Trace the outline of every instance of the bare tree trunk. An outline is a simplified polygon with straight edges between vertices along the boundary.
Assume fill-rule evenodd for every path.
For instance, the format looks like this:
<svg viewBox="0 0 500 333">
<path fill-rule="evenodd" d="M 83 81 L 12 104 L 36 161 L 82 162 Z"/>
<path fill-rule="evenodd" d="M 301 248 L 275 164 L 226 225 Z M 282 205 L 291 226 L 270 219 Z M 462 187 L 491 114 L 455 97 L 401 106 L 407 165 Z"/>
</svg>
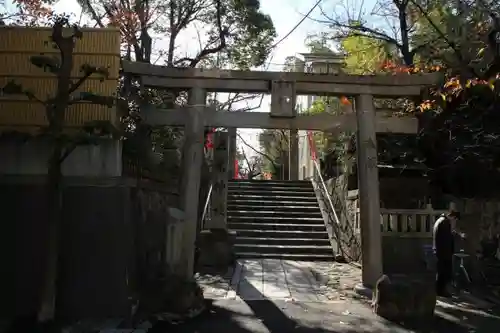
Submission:
<svg viewBox="0 0 500 333">
<path fill-rule="evenodd" d="M 60 247 L 60 242 L 62 222 L 62 176 L 60 158 L 63 151 L 63 146 L 61 140 L 55 140 L 54 147 L 48 165 L 47 187 L 48 209 L 48 236 L 46 261 L 44 281 L 41 302 L 42 302 L 38 317 L 38 322 L 45 322 L 54 319 L 56 314 L 56 298 L 58 289 L 58 283 Z"/>
<path fill-rule="evenodd" d="M 72 36 L 66 38 L 61 34 L 65 22 L 56 22 L 53 29 L 52 40 L 59 47 L 61 58 L 61 65 L 57 74 L 57 90 L 55 98 L 47 106 L 47 117 L 49 121 L 49 130 L 52 140 L 53 148 L 48 163 L 47 186 L 48 210 L 48 240 L 46 256 L 46 262 L 42 293 L 41 304 L 38 315 L 38 322 L 45 322 L 56 318 L 56 300 L 60 284 L 58 280 L 60 261 L 62 218 L 62 160 L 66 144 L 62 138 L 66 110 L 69 104 L 71 80 L 71 71 L 73 67 L 73 51 L 75 42 Z"/>
</svg>

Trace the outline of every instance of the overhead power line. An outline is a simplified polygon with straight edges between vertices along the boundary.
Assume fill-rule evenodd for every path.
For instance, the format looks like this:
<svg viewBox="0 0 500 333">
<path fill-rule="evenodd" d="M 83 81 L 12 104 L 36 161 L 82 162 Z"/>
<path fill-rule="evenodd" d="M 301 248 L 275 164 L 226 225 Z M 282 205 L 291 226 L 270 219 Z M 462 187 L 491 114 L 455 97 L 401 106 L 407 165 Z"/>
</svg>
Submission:
<svg viewBox="0 0 500 333">
<path fill-rule="evenodd" d="M 313 6 L 303 17 L 288 33 L 277 42 L 273 44 L 270 48 L 271 49 L 275 48 L 276 47 L 285 40 L 302 24 L 309 16 L 319 5 L 322 1 L 323 0 L 318 0 Z"/>
</svg>

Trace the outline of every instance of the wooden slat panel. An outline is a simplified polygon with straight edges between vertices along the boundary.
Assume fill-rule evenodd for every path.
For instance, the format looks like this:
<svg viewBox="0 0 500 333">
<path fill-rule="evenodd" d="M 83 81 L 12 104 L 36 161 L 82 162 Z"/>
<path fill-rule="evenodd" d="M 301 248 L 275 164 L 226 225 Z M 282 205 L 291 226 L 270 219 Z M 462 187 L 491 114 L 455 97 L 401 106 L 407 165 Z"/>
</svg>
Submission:
<svg viewBox="0 0 500 333">
<path fill-rule="evenodd" d="M 55 49 L 50 41 L 51 28 L 0 27 L 0 88 L 12 80 L 31 92 L 39 99 L 43 101 L 55 95 L 57 81 L 54 75 L 31 64 L 29 59 L 31 55 L 43 54 L 58 58 L 59 50 Z M 82 28 L 83 38 L 76 41 L 74 53 L 73 79 L 81 77 L 80 68 L 82 64 L 108 67 L 110 78 L 101 82 L 95 75 L 89 78 L 75 93 L 84 92 L 90 92 L 106 96 L 116 96 L 120 65 L 120 32 L 116 29 L 90 29 Z M 0 97 L 0 131 L 11 130 L 30 133 L 39 132 L 38 127 L 47 125 L 47 120 L 45 114 L 45 107 L 41 104 L 30 101 L 24 96 L 5 95 Z M 80 126 L 92 120 L 106 120 L 116 125 L 119 121 L 114 108 L 84 103 L 79 103 L 69 108 L 66 114 L 66 126 L 70 128 Z M 64 32 L 70 35 L 71 29 Z"/>
<path fill-rule="evenodd" d="M 2 26 L 0 29 L 1 50 L 21 52 L 32 52 L 48 54 L 56 54 L 60 52 L 52 47 L 52 43 L 48 42 L 52 31 L 51 27 L 22 27 Z M 74 53 L 77 54 L 81 53 L 92 54 L 119 54 L 120 50 L 120 33 L 118 29 L 111 28 L 101 29 L 81 28 L 82 38 L 76 41 Z M 64 35 L 68 35 L 72 33 L 72 29 L 65 29 Z"/>
</svg>

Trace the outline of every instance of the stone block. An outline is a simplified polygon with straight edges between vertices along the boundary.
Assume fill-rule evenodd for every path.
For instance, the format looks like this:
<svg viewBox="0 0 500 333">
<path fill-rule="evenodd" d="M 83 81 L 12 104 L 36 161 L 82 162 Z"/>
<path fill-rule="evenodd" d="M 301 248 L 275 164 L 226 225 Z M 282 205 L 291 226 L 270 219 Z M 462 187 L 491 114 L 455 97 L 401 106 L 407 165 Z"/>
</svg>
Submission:
<svg viewBox="0 0 500 333">
<path fill-rule="evenodd" d="M 436 301 L 435 283 L 434 276 L 428 274 L 420 276 L 414 275 L 397 275 L 391 276 L 383 275 L 377 282 L 373 298 L 372 305 L 374 313 L 391 321 L 417 321 L 432 318 L 435 309 Z"/>
<path fill-rule="evenodd" d="M 215 228 L 201 231 L 198 237 L 197 246 L 198 256 L 197 265 L 201 267 L 226 267 L 232 265 L 234 262 L 235 257 L 234 250 L 234 245 L 235 233 L 222 228 Z"/>
</svg>

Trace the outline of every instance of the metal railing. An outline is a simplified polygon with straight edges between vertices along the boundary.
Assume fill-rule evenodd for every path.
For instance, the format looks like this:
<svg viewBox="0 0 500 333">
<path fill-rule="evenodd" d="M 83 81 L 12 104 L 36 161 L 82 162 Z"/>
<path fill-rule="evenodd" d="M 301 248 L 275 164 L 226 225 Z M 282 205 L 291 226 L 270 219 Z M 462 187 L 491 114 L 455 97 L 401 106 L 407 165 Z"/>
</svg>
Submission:
<svg viewBox="0 0 500 333">
<path fill-rule="evenodd" d="M 211 220 L 212 216 L 211 201 L 213 189 L 213 184 L 210 184 L 205 203 L 200 223 L 200 231 L 205 229 L 205 222 Z"/>
<path fill-rule="evenodd" d="M 355 261 L 359 260 L 359 255 L 353 255 L 354 252 L 360 252 L 351 250 L 352 247 L 360 247 L 359 240 L 347 212 L 347 208 L 345 204 L 345 200 L 340 199 L 342 194 L 337 193 L 335 186 L 330 193 L 325 182 L 320 168 L 318 163 L 317 152 L 312 131 L 308 131 L 307 134 L 308 139 L 307 142 L 314 168 L 312 180 L 317 190 L 322 203 L 323 209 L 328 217 L 328 223 L 331 227 L 335 238 L 335 246 L 338 254 L 351 261 Z M 339 217 L 338 211 L 340 211 L 345 222 L 343 224 Z"/>
</svg>

